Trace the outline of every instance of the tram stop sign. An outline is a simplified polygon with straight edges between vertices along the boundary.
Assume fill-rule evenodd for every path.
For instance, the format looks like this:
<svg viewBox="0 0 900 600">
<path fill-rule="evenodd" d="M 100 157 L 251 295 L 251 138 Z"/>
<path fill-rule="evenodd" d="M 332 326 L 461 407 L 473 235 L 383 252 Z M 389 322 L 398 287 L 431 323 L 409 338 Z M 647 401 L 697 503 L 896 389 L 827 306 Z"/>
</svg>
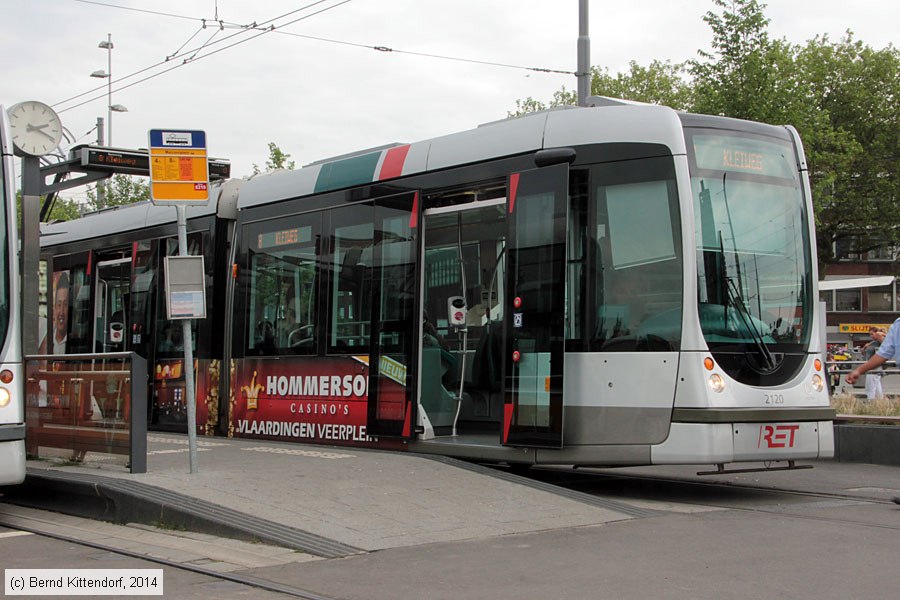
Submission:
<svg viewBox="0 0 900 600">
<path fill-rule="evenodd" d="M 206 205 L 209 200 L 209 178 L 205 131 L 169 129 L 150 129 L 149 134 L 150 187 L 151 202 L 156 205 L 176 206 L 181 205 Z"/>
</svg>

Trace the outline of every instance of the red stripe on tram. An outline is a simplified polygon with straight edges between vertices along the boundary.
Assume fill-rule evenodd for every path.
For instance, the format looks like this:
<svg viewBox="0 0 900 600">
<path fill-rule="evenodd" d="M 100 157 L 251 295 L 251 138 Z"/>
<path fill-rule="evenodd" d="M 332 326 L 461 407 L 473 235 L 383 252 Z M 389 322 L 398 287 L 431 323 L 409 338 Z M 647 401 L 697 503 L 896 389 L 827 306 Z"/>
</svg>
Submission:
<svg viewBox="0 0 900 600">
<path fill-rule="evenodd" d="M 508 438 L 514 411 L 514 406 L 512 403 L 504 404 L 504 417 L 503 440 L 504 445 L 507 442 Z"/>
<path fill-rule="evenodd" d="M 413 229 L 417 227 L 418 216 L 419 198 L 419 192 L 417 191 L 414 195 L 413 203 L 409 221 L 409 228 Z"/>
<path fill-rule="evenodd" d="M 388 150 L 385 156 L 380 173 L 379 172 L 378 181 L 401 176 L 404 163 L 411 145 L 405 145 Z"/>
<path fill-rule="evenodd" d="M 520 174 L 518 173 L 514 173 L 510 175 L 509 195 L 508 206 L 508 210 L 509 214 L 513 214 Z"/>
<path fill-rule="evenodd" d="M 411 402 L 407 401 L 405 418 L 402 435 L 404 437 L 409 437 L 411 434 Z"/>
<path fill-rule="evenodd" d="M 93 252 L 89 250 L 88 255 L 88 260 L 86 270 L 86 275 L 90 276 L 92 272 L 92 264 Z"/>
</svg>

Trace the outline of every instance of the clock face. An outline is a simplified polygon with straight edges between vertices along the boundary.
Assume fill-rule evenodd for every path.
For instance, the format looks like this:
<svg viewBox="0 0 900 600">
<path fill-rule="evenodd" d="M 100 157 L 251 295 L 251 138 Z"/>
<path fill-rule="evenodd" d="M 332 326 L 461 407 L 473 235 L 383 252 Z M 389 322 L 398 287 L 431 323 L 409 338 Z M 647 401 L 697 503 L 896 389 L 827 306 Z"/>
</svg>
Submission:
<svg viewBox="0 0 900 600">
<path fill-rule="evenodd" d="M 35 101 L 27 101 L 12 106 L 8 111 L 11 135 L 14 146 L 19 152 L 33 156 L 41 156 L 54 150 L 59 144 L 62 138 L 63 131 L 61 122 L 56 112 L 46 104 Z"/>
</svg>

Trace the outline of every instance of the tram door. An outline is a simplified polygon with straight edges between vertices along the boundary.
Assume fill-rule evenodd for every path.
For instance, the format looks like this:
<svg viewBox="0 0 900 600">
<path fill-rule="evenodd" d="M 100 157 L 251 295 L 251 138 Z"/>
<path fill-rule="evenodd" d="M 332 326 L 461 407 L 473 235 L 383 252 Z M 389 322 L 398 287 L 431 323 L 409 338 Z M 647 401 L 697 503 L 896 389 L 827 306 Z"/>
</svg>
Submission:
<svg viewBox="0 0 900 600">
<path fill-rule="evenodd" d="M 374 237 L 371 258 L 371 301 L 368 411 L 367 428 L 370 434 L 389 436 L 410 436 L 414 400 L 417 383 L 416 370 L 417 360 L 416 341 L 418 333 L 417 272 L 418 240 L 415 211 L 418 197 L 417 193 L 376 200 L 374 208 Z"/>
<path fill-rule="evenodd" d="M 563 385 L 565 337 L 566 232 L 568 196 L 568 164 L 559 165 L 511 174 L 508 185 L 507 294 L 505 316 L 506 345 L 503 355 L 504 389 L 504 407 L 502 441 L 505 445 L 535 447 L 563 447 Z"/>
<path fill-rule="evenodd" d="M 131 257 L 113 260 L 99 262 L 96 267 L 94 296 L 93 341 L 94 351 L 100 353 L 123 352 L 130 347 L 128 320 L 131 274 Z M 128 417 L 127 395 L 129 390 L 123 388 L 123 381 L 92 381 L 90 391 L 93 415 L 106 419 Z"/>
<path fill-rule="evenodd" d="M 505 244 L 507 232 L 505 186 L 464 191 L 468 201 L 429 208 L 430 197 L 423 213 L 423 254 L 421 367 L 420 420 L 427 432 L 429 425 L 435 437 L 454 435 L 496 437 L 502 412 L 502 377 L 501 366 L 505 271 Z"/>
<path fill-rule="evenodd" d="M 95 352 L 124 352 L 129 348 L 128 337 L 128 317 L 131 275 L 131 257 L 97 263 L 96 278 L 93 339 Z"/>
</svg>

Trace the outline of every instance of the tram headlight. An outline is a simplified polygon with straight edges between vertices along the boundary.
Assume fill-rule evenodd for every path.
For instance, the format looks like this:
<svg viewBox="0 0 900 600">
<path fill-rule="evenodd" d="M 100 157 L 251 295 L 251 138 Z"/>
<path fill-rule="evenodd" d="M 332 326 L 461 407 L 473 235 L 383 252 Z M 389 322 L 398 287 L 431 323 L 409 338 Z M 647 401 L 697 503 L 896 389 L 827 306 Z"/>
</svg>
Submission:
<svg viewBox="0 0 900 600">
<path fill-rule="evenodd" d="M 721 375 L 717 374 L 713 374 L 708 378 L 708 383 L 710 387 L 713 391 L 717 393 L 721 393 L 725 388 L 725 380 Z"/>
<path fill-rule="evenodd" d="M 823 391 L 824 387 L 824 381 L 822 377 L 818 374 L 814 374 L 811 381 L 813 389 L 817 392 Z"/>
<path fill-rule="evenodd" d="M 5 388 L 0 387 L 0 408 L 6 407 L 11 402 L 11 396 L 9 391 Z"/>
</svg>

